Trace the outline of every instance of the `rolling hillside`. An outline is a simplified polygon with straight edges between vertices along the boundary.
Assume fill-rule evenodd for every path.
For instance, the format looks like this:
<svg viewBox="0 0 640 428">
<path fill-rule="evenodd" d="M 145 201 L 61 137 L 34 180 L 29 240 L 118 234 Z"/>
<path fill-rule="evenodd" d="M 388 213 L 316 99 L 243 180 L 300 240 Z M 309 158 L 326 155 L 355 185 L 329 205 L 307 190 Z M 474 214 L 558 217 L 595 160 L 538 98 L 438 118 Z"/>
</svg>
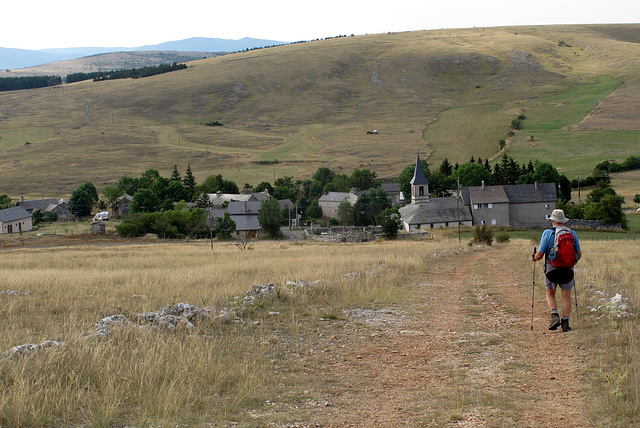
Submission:
<svg viewBox="0 0 640 428">
<path fill-rule="evenodd" d="M 168 177 L 175 163 L 182 171 L 189 163 L 199 182 L 211 174 L 221 174 L 243 186 L 288 175 L 297 178 L 309 177 L 320 165 L 349 174 L 356 167 L 368 167 L 384 178 L 394 178 L 418 154 L 428 156 L 435 167 L 446 156 L 451 162 L 465 162 L 471 157 L 499 157 L 499 140 L 506 138 L 512 120 L 523 112 L 527 117 L 515 138 L 507 138 L 507 147 L 518 161 L 539 158 L 553 163 L 570 176 L 577 167 L 584 173 L 604 156 L 620 159 L 637 152 L 640 139 L 640 106 L 635 95 L 640 72 L 640 25 L 479 28 L 398 33 L 336 38 L 251 51 L 191 62 L 186 70 L 143 79 L 80 83 L 24 92 L 0 93 L 0 193 L 34 195 L 65 195 L 87 180 L 100 189 L 126 175 L 138 175 L 147 168 L 155 168 Z M 557 159 L 557 146 L 571 142 L 571 156 Z M 223 127 L 205 126 L 209 121 L 220 121 Z M 373 129 L 380 130 L 378 135 L 366 134 Z"/>
</svg>

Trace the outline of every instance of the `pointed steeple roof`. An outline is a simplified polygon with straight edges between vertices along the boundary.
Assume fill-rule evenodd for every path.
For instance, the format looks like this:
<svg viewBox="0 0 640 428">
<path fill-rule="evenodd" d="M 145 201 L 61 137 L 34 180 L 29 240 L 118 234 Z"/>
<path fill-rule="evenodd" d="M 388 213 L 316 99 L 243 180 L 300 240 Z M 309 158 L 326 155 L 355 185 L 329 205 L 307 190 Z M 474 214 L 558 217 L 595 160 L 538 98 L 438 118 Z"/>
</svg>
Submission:
<svg viewBox="0 0 640 428">
<path fill-rule="evenodd" d="M 424 173 L 424 172 L 421 161 L 418 154 L 415 170 L 414 175 L 410 182 L 411 185 L 427 185 L 430 183 L 429 182 Z"/>
</svg>

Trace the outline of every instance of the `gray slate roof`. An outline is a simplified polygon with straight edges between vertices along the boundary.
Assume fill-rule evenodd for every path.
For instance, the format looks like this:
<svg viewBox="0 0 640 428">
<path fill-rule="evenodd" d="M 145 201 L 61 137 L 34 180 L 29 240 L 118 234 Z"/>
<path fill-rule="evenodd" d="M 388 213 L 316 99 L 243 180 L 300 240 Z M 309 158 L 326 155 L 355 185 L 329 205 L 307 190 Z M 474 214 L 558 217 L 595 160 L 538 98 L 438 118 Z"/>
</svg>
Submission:
<svg viewBox="0 0 640 428">
<path fill-rule="evenodd" d="M 557 195 L 555 183 L 538 183 L 537 189 L 535 184 L 513 185 L 507 185 L 503 187 L 511 203 L 543 202 L 555 202 L 557 199 Z"/>
<path fill-rule="evenodd" d="M 424 173 L 424 171 L 419 157 L 418 155 L 415 169 L 413 178 L 411 179 L 410 184 L 415 185 L 427 185 L 430 183 L 429 182 Z"/>
<path fill-rule="evenodd" d="M 345 200 L 350 200 L 355 197 L 353 193 L 341 192 L 327 192 L 318 199 L 318 202 L 341 202 Z"/>
<path fill-rule="evenodd" d="M 0 211 L 0 223 L 4 223 L 23 219 L 32 217 L 32 214 L 22 207 L 14 207 L 6 209 Z"/>
<path fill-rule="evenodd" d="M 428 202 L 417 204 L 409 204 L 399 210 L 402 220 L 409 224 L 424 224 L 450 222 L 458 222 L 458 205 L 455 197 L 443 197 L 441 198 L 430 198 Z M 472 221 L 471 213 L 468 207 L 463 204 L 462 199 L 459 204 L 460 221 Z"/>
<path fill-rule="evenodd" d="M 258 216 L 252 215 L 230 215 L 231 219 L 236 223 L 236 231 L 247 231 L 260 230 L 261 228 L 259 223 Z"/>
<path fill-rule="evenodd" d="M 19 206 L 30 212 L 34 210 L 34 209 L 38 209 L 42 211 L 45 211 L 47 207 L 51 204 L 57 205 L 59 202 L 57 198 L 45 198 L 47 199 L 42 199 L 19 201 L 18 204 Z"/>
<path fill-rule="evenodd" d="M 465 205 L 470 206 L 471 203 L 512 203 L 510 204 L 520 203 L 556 202 L 557 198 L 555 183 L 540 183 L 536 184 L 507 185 L 491 186 L 462 187 L 461 192 Z"/>
<path fill-rule="evenodd" d="M 508 203 L 509 199 L 506 193 L 505 194 L 504 186 L 480 186 L 469 188 L 469 192 L 470 202 L 474 204 L 499 203 Z"/>
<path fill-rule="evenodd" d="M 246 201 L 233 201 L 233 200 L 229 202 L 227 210 L 231 215 L 240 214 L 253 214 L 257 215 L 262 203 L 261 201 L 252 201 L 254 200 Z"/>
</svg>

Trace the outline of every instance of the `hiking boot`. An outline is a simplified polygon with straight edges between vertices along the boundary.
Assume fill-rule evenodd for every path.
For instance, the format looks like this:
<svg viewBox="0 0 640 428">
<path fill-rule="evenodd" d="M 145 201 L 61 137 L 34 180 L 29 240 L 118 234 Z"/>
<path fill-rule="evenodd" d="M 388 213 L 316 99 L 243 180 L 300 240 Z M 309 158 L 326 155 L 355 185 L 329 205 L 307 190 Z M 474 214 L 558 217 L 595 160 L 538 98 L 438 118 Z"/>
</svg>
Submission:
<svg viewBox="0 0 640 428">
<path fill-rule="evenodd" d="M 563 318 L 561 321 L 561 325 L 563 333 L 571 330 L 571 328 L 569 325 L 569 318 Z"/>
<path fill-rule="evenodd" d="M 553 313 L 552 315 L 551 313 L 551 323 L 548 329 L 549 330 L 557 330 L 558 327 L 561 326 L 561 322 L 560 318 L 558 314 Z M 568 326 L 568 320 L 567 322 L 567 328 Z"/>
</svg>

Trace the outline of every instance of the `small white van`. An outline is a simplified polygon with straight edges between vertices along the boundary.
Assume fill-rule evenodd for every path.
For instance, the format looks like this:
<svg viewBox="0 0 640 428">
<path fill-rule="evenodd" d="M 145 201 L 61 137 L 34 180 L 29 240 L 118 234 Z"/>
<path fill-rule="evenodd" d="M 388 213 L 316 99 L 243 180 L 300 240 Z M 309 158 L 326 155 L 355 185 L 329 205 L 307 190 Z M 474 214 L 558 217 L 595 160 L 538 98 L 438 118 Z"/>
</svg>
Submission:
<svg viewBox="0 0 640 428">
<path fill-rule="evenodd" d="M 110 213 L 107 211 L 101 211 L 103 212 L 98 212 L 94 217 L 94 221 L 108 221 L 109 219 Z"/>
</svg>

